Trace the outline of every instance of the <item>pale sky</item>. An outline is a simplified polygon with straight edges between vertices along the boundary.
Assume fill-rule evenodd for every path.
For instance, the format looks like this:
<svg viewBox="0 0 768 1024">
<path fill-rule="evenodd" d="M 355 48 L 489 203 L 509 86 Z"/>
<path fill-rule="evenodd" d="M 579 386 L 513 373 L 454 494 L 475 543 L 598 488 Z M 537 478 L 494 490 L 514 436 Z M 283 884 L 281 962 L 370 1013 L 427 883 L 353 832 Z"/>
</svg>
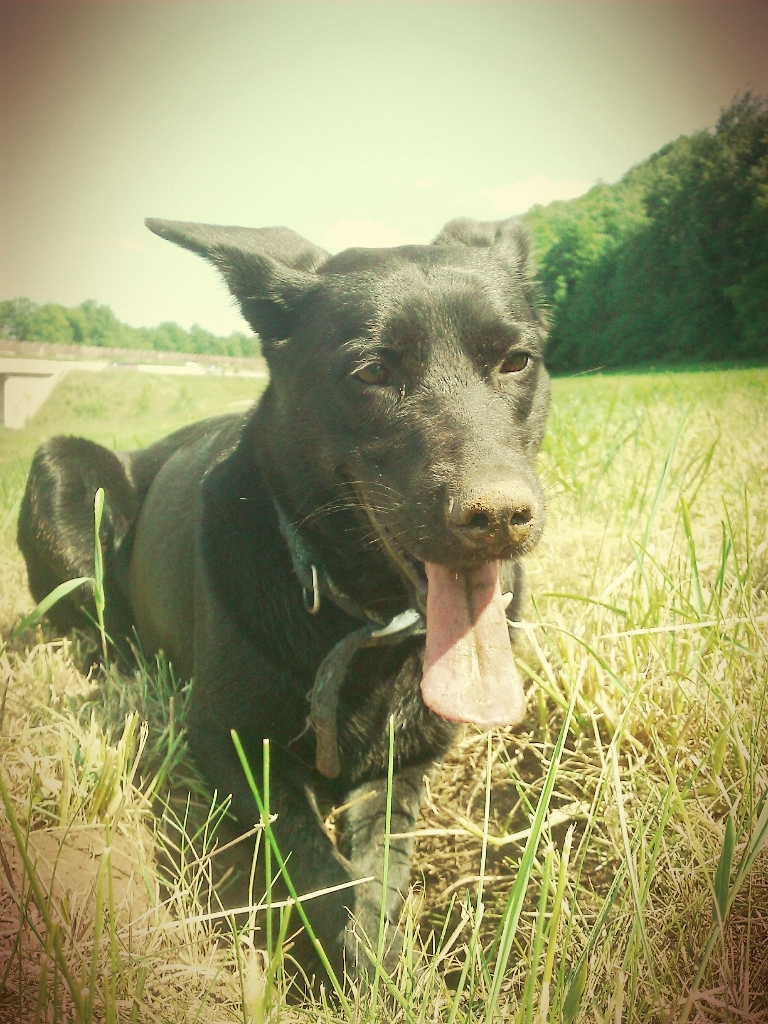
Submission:
<svg viewBox="0 0 768 1024">
<path fill-rule="evenodd" d="M 146 216 L 252 226 L 284 224 L 334 251 L 350 245 L 391 245 L 431 239 L 446 221 L 461 214 L 487 220 L 522 212 L 534 203 L 579 195 L 599 179 L 611 182 L 675 137 L 711 126 L 739 90 L 768 93 L 768 1 L 552 0 L 548 2 L 378 2 L 374 0 L 245 2 L 0 0 L 0 299 L 17 295 L 74 306 L 88 297 L 110 305 L 121 320 L 137 326 L 173 319 L 188 328 L 194 321 L 217 333 L 247 329 L 212 267 L 152 235 L 142 225 Z"/>
</svg>

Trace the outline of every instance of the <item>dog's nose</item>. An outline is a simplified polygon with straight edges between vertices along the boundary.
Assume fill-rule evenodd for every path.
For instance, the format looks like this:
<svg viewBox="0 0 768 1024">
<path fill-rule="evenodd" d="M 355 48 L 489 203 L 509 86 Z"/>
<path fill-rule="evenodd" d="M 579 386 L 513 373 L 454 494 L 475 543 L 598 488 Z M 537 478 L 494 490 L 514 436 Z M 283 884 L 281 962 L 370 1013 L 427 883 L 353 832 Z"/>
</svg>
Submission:
<svg viewBox="0 0 768 1024">
<path fill-rule="evenodd" d="M 470 547 L 487 547 L 500 550 L 510 545 L 519 546 L 527 540 L 537 516 L 537 500 L 531 488 L 522 479 L 491 483 L 478 487 L 470 487 L 451 497 L 448 502 L 447 515 L 448 526 Z"/>
</svg>

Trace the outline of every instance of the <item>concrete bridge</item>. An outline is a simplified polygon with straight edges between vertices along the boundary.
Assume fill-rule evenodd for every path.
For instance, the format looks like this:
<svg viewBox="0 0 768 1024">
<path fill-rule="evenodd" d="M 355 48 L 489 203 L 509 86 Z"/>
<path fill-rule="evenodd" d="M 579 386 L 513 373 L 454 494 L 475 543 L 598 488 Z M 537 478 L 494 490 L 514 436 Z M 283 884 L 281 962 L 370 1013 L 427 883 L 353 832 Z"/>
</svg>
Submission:
<svg viewBox="0 0 768 1024">
<path fill-rule="evenodd" d="M 70 370 L 101 372 L 106 369 L 174 375 L 218 375 L 252 377 L 266 377 L 266 369 L 249 369 L 192 361 L 187 361 L 181 364 L 157 363 L 116 363 L 106 360 L 59 360 L 20 358 L 16 357 L 0 358 L 0 422 L 5 427 L 15 429 L 23 428 L 28 420 L 38 411 L 57 385 Z"/>
</svg>

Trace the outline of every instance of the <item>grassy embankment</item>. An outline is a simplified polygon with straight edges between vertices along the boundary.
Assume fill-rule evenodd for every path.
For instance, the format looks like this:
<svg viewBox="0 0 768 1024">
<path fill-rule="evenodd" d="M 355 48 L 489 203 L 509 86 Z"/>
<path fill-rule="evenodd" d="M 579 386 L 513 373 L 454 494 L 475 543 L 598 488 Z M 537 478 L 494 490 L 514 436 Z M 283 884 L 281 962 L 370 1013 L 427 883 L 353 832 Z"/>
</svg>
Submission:
<svg viewBox="0 0 768 1024">
<path fill-rule="evenodd" d="M 2 655 L 0 767 L 19 837 L 1 812 L 0 1020 L 199 1021 L 323 1020 L 484 1021 L 760 1021 L 768 1018 L 768 858 L 758 845 L 768 829 L 768 711 L 766 707 L 768 370 L 751 369 L 714 373 L 593 377 L 555 381 L 553 415 L 540 465 L 551 507 L 545 539 L 529 563 L 532 601 L 518 654 L 531 683 L 528 718 L 518 732 L 466 733 L 434 780 L 418 833 L 414 894 L 407 904 L 407 951 L 398 976 L 344 1004 L 286 1006 L 281 972 L 271 975 L 248 916 L 224 919 L 207 883 L 218 862 L 202 832 L 193 851 L 180 829 L 191 787 L 190 823 L 206 798 L 183 754 L 184 691 L 173 687 L 166 667 L 85 679 L 81 644 L 32 627 L 11 641 Z M 78 432 L 124 448 L 148 441 L 193 418 L 245 405 L 257 381 L 71 375 L 25 431 L 0 433 L 0 627 L 6 639 L 31 605 L 13 535 L 24 472 L 37 441 L 54 432 Z M 162 888 L 157 878 L 158 846 L 170 851 L 177 866 Z"/>
</svg>

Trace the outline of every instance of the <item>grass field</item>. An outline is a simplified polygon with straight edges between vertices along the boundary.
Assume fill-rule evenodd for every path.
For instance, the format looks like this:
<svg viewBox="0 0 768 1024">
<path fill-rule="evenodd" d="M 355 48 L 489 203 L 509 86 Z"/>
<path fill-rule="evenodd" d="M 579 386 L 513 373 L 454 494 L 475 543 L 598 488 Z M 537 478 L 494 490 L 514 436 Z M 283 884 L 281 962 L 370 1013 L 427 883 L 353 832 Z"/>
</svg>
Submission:
<svg viewBox="0 0 768 1024">
<path fill-rule="evenodd" d="M 85 641 L 55 638 L 43 624 L 13 632 L 32 607 L 13 534 L 25 471 L 37 442 L 53 433 L 76 432 L 122 448 L 145 443 L 194 418 L 247 405 L 254 380 L 141 378 L 138 374 L 70 375 L 24 431 L 0 431 L 0 628 L 7 643 L 0 658 L 0 778 L 5 811 L 0 812 L 0 1021 L 215 1022 L 386 1020 L 418 1024 L 504 1021 L 545 1022 L 768 1021 L 768 679 L 766 669 L 768 610 L 768 369 L 599 377 L 554 381 L 553 411 L 540 467 L 550 506 L 545 538 L 528 563 L 532 596 L 517 653 L 531 689 L 524 727 L 482 734 L 468 728 L 431 783 L 418 834 L 413 890 L 405 911 L 406 948 L 398 973 L 363 992 L 298 1004 L 285 999 L 293 915 L 280 953 L 267 957 L 252 914 L 225 915 L 210 884 L 221 857 L 215 846 L 215 811 L 206 824 L 206 795 L 184 753 L 184 691 L 162 665 L 84 675 Z"/>
</svg>

